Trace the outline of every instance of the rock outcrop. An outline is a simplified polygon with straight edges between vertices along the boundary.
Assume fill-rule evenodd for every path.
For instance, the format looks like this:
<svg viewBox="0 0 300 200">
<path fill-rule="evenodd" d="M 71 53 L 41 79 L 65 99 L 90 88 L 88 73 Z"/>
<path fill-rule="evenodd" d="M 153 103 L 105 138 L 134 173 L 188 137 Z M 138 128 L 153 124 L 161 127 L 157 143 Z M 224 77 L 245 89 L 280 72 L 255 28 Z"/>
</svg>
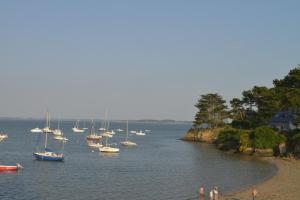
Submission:
<svg viewBox="0 0 300 200">
<path fill-rule="evenodd" d="M 185 134 L 183 138 L 180 138 L 185 141 L 206 142 L 204 143 L 214 143 L 218 137 L 219 129 L 212 129 L 214 130 L 206 129 L 196 129 L 192 128 L 186 133 Z"/>
</svg>

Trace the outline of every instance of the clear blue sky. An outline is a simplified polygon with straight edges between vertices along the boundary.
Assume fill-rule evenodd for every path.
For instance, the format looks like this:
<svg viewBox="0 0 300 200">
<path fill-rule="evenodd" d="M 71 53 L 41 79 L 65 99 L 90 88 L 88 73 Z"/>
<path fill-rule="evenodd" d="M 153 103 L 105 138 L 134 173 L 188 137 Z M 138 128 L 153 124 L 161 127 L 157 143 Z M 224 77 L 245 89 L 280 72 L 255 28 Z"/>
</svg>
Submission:
<svg viewBox="0 0 300 200">
<path fill-rule="evenodd" d="M 65 118 L 103 118 L 107 108 L 111 119 L 143 119 L 147 118 L 161 119 L 192 120 L 196 111 L 194 105 L 201 94 L 217 92 L 229 100 L 233 97 L 240 97 L 242 91 L 257 85 L 271 86 L 273 79 L 282 77 L 299 62 L 300 32 L 300 1 L 177 1 L 173 0 L 167 1 L 108 1 L 62 1 L 58 0 L 40 1 L 24 1 L 2 0 L 0 4 L 0 117 L 44 117 L 46 109 L 50 110 L 54 117 L 61 116 Z"/>
</svg>

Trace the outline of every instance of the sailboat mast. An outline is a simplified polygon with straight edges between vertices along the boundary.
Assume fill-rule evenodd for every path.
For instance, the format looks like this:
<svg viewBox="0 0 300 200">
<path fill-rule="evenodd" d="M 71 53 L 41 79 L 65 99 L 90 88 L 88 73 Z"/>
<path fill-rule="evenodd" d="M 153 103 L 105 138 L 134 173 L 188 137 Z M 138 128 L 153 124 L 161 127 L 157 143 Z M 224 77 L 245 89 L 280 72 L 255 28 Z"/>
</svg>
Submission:
<svg viewBox="0 0 300 200">
<path fill-rule="evenodd" d="M 48 127 L 48 112 L 46 112 L 46 122 L 45 127 Z"/>
<path fill-rule="evenodd" d="M 60 127 L 60 123 L 61 119 L 59 118 L 58 125 L 58 129 L 57 127 L 58 131 Z"/>
<path fill-rule="evenodd" d="M 128 139 L 128 121 L 127 119 L 126 128 L 126 137 L 125 141 L 129 140 Z"/>
<path fill-rule="evenodd" d="M 48 126 L 50 129 L 50 113 L 48 111 Z"/>
</svg>

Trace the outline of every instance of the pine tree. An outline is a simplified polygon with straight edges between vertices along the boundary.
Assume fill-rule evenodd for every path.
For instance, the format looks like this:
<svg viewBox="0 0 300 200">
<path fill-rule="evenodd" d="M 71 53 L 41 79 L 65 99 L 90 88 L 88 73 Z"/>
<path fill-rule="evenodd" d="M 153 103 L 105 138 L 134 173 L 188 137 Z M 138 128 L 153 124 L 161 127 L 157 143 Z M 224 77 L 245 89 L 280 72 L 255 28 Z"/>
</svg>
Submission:
<svg viewBox="0 0 300 200">
<path fill-rule="evenodd" d="M 209 93 L 211 94 L 202 95 L 195 106 L 198 110 L 198 111 L 195 116 L 194 126 L 198 126 L 204 123 L 206 123 L 212 128 L 216 128 L 223 125 L 225 123 L 222 121 L 228 117 L 227 106 L 224 104 L 226 103 L 221 96 L 216 93 L 215 94 Z"/>
</svg>

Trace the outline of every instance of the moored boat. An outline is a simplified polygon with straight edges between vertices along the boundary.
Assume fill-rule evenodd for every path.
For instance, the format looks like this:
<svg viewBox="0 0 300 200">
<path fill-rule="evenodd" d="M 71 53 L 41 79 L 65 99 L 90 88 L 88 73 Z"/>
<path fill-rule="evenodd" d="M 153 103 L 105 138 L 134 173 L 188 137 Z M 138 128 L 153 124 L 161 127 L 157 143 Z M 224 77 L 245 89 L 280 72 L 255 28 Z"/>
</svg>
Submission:
<svg viewBox="0 0 300 200">
<path fill-rule="evenodd" d="M 44 161 L 63 161 L 64 159 L 64 155 L 62 153 L 60 154 L 47 150 L 44 151 L 46 152 L 34 152 L 33 154 L 37 160 Z"/>
<path fill-rule="evenodd" d="M 82 133 L 86 130 L 79 128 L 79 120 L 77 120 L 74 127 L 72 129 L 73 132 L 78 133 Z"/>
<path fill-rule="evenodd" d="M 69 140 L 65 137 L 61 135 L 58 135 L 53 137 L 55 140 L 65 141 L 67 141 Z"/>
<path fill-rule="evenodd" d="M 43 130 L 37 127 L 38 128 L 34 128 L 29 131 L 32 133 L 42 133 L 43 131 Z"/>
<path fill-rule="evenodd" d="M 105 147 L 100 147 L 99 150 L 100 152 L 107 153 L 117 153 L 120 151 L 118 150 L 120 149 L 107 146 L 103 146 Z"/>
<path fill-rule="evenodd" d="M 93 140 L 91 141 L 97 140 L 101 140 L 102 136 L 100 135 L 90 135 L 86 136 L 87 141 L 88 140 Z"/>
<path fill-rule="evenodd" d="M 8 138 L 8 135 L 3 133 L 0 133 L 0 141 L 4 140 Z"/>
<path fill-rule="evenodd" d="M 93 141 L 98 141 L 102 139 L 102 136 L 101 135 L 97 135 L 94 131 L 94 121 L 92 120 L 90 131 L 90 134 L 86 136 L 86 140 Z"/>
<path fill-rule="evenodd" d="M 129 140 L 128 129 L 128 121 L 127 119 L 126 128 L 126 136 L 125 141 L 120 142 L 120 144 L 122 144 L 124 146 L 136 146 L 137 144 Z"/>
<path fill-rule="evenodd" d="M 141 131 L 134 133 L 139 136 L 145 136 L 146 134 L 144 132 Z"/>
<path fill-rule="evenodd" d="M 99 148 L 104 146 L 100 143 L 96 143 L 88 141 L 90 142 L 87 143 L 89 147 L 94 148 Z"/>
<path fill-rule="evenodd" d="M 19 164 L 18 163 L 14 166 L 0 165 L 0 172 L 11 171 L 17 171 L 18 169 L 22 169 L 23 167 Z"/>
<path fill-rule="evenodd" d="M 46 112 L 46 124 L 44 128 L 42 130 L 43 133 L 53 133 L 53 130 L 51 130 L 50 125 L 50 116 L 49 112 Z"/>
</svg>

